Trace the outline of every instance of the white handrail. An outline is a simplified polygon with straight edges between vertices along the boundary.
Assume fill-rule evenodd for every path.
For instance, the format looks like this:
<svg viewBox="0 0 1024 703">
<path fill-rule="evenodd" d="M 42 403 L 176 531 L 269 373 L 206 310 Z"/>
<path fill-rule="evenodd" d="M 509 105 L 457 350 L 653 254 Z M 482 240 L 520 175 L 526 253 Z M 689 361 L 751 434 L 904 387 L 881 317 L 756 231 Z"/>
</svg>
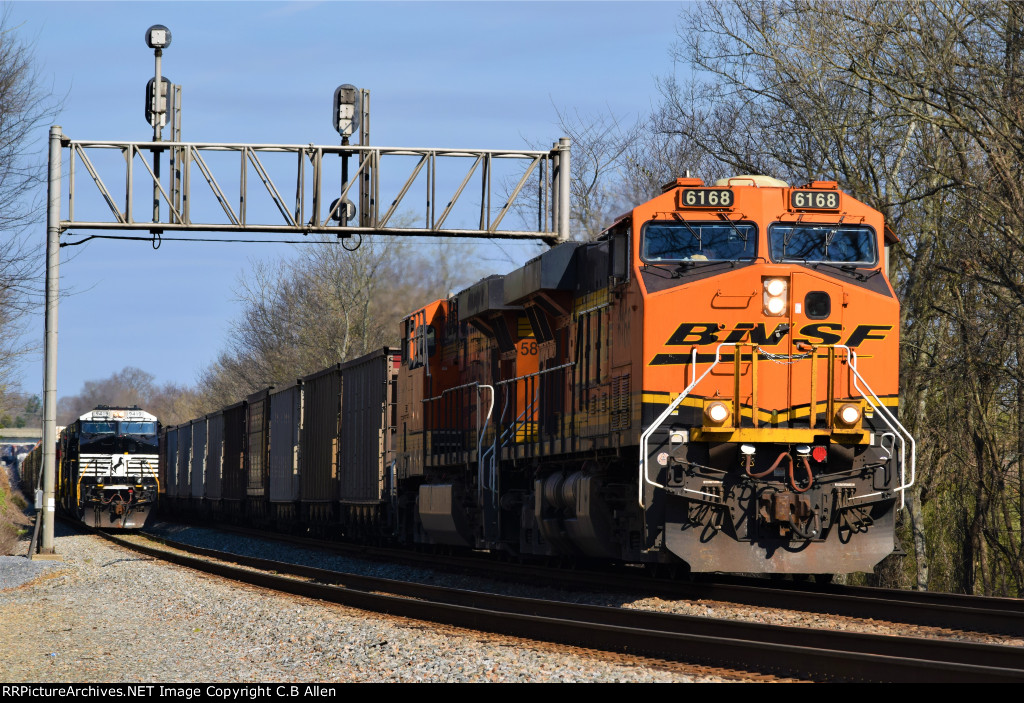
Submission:
<svg viewBox="0 0 1024 703">
<path fill-rule="evenodd" d="M 737 343 L 721 343 L 716 349 L 715 358 L 706 371 L 692 381 L 642 434 L 640 441 L 640 479 L 638 483 L 638 501 L 640 509 L 646 509 L 643 499 L 644 488 L 648 485 L 665 490 L 664 486 L 650 479 L 648 468 L 648 454 L 647 450 L 649 438 L 669 417 L 700 381 L 704 379 L 719 362 L 721 349 L 725 346 L 738 347 Z M 696 363 L 696 349 L 691 353 L 694 367 Z M 714 497 L 710 494 L 702 494 Z"/>
<path fill-rule="evenodd" d="M 485 384 L 479 384 L 477 392 L 478 398 L 478 408 L 480 401 L 480 388 L 487 388 L 490 392 L 490 401 L 483 427 L 478 434 L 477 443 L 478 471 L 478 484 L 482 489 L 482 485 L 484 473 L 484 463 L 482 453 L 482 440 L 486 433 L 493 411 L 495 398 L 495 394 L 493 386 Z M 482 497 L 482 493 L 478 498 L 479 501 Z"/>
<path fill-rule="evenodd" d="M 916 479 L 916 441 L 906 428 L 897 420 L 895 416 L 882 402 L 870 387 L 857 368 L 857 360 L 856 353 L 850 348 L 844 345 L 835 346 L 847 351 L 850 367 L 854 375 L 854 387 L 881 417 L 883 421 L 896 435 L 900 442 L 900 457 L 901 485 L 893 490 L 900 492 L 900 510 L 905 506 L 905 491 L 913 485 Z M 910 480 L 906 479 L 906 451 L 908 441 L 910 445 Z M 881 491 L 855 497 L 859 499 L 881 495 Z"/>
<path fill-rule="evenodd" d="M 894 438 L 899 440 L 900 448 L 900 457 L 901 485 L 894 490 L 900 493 L 900 510 L 905 506 L 905 491 L 913 485 L 916 478 L 916 442 L 909 432 L 884 405 L 857 369 L 857 356 L 853 350 L 845 345 L 835 345 L 835 348 L 845 350 L 850 368 L 854 375 L 854 389 L 867 401 L 882 420 L 893 432 Z M 719 362 L 722 348 L 728 346 L 738 347 L 743 343 L 721 343 L 716 349 L 714 359 L 706 371 L 697 378 L 696 373 L 696 350 L 693 349 L 691 382 L 641 435 L 640 446 L 638 493 L 638 503 L 641 509 L 645 509 L 643 494 L 646 486 L 665 489 L 665 486 L 651 479 L 649 473 L 648 442 L 653 433 L 659 429 L 699 382 L 703 380 Z M 910 446 L 910 477 L 908 482 L 906 475 L 908 442 Z M 856 496 L 855 500 L 882 495 L 882 490 L 874 493 Z M 689 492 L 716 498 L 717 496 L 690 489 L 683 489 Z M 759 349 L 755 346 L 753 354 Z"/>
</svg>

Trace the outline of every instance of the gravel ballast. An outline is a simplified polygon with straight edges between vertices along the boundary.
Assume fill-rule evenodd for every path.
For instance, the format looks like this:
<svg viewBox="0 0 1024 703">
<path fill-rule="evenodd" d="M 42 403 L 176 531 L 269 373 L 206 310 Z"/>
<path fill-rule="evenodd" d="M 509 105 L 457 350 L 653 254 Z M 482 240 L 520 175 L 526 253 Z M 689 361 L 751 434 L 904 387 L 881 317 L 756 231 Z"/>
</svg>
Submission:
<svg viewBox="0 0 1024 703">
<path fill-rule="evenodd" d="M 58 566 L 60 562 L 40 561 L 32 561 L 22 556 L 0 556 L 0 592 L 21 586 L 37 578 L 47 570 Z M 27 553 L 28 549 L 26 545 L 24 552 Z"/>
<path fill-rule="evenodd" d="M 569 681 L 606 682 L 657 682 L 722 681 L 721 677 L 662 670 L 642 661 L 630 667 L 587 652 L 375 614 L 304 598 L 278 594 L 164 563 L 117 547 L 91 535 L 75 535 L 59 524 L 55 544 L 63 562 L 32 562 L 20 556 L 0 559 L 0 680 L 7 682 L 463 682 L 546 682 Z"/>
<path fill-rule="evenodd" d="M 308 549 L 283 542 L 239 535 L 217 530 L 161 521 L 147 530 L 161 537 L 196 546 L 243 555 L 377 577 L 463 589 L 502 593 L 508 595 L 604 606 L 649 610 L 688 616 L 718 618 L 803 628 L 811 628 L 939 639 L 958 639 L 1020 647 L 1024 645 L 1024 639 L 1013 636 L 951 630 L 940 628 L 817 613 L 707 600 L 668 599 L 641 595 L 633 596 L 617 592 L 571 590 L 538 586 L 465 574 L 455 574 L 440 570 L 349 557 L 314 549 Z"/>
</svg>

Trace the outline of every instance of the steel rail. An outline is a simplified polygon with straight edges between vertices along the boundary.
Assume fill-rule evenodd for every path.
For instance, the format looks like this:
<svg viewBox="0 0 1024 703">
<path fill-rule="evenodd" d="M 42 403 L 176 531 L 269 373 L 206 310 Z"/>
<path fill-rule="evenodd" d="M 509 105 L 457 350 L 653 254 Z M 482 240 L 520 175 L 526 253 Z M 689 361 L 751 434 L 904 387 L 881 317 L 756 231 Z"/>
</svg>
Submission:
<svg viewBox="0 0 1024 703">
<path fill-rule="evenodd" d="M 903 600 L 907 594 L 913 594 L 905 601 L 931 603 L 979 610 L 990 609 L 1002 612 L 1015 612 L 1024 613 L 1024 599 L 1005 597 L 972 595 L 932 591 L 905 591 L 876 587 L 842 586 L 833 586 L 839 594 L 862 596 L 874 598 L 890 598 L 896 600 Z"/>
<path fill-rule="evenodd" d="M 988 632 L 1024 636 L 1024 612 L 999 606 L 983 598 L 974 603 L 968 596 L 930 599 L 917 597 L 920 592 L 835 586 L 813 590 L 790 586 L 785 587 L 757 586 L 729 583 L 678 584 L 677 595 L 687 591 L 692 598 L 719 599 L 735 603 L 844 615 L 851 617 L 886 620 L 916 625 L 932 626 L 978 632 Z"/>
<path fill-rule="evenodd" d="M 903 613 L 908 622 L 930 624 L 928 618 L 938 619 L 943 627 L 961 627 L 975 631 L 1002 632 L 1024 636 L 1024 599 L 937 592 L 833 584 L 817 585 L 798 583 L 763 585 L 756 584 L 754 579 L 738 579 L 731 583 L 705 584 L 709 587 L 736 589 L 755 589 L 759 594 L 767 591 L 781 593 L 780 598 L 791 599 L 796 602 L 809 597 L 835 602 L 863 603 L 866 610 L 875 607 L 887 610 L 891 608 L 893 614 L 879 615 L 873 614 L 868 617 L 882 617 L 899 620 L 898 614 L 909 607 L 912 611 Z"/>
<path fill-rule="evenodd" d="M 556 569 L 532 564 L 513 564 L 476 557 L 446 556 L 443 563 L 458 568 L 479 570 L 483 565 L 492 575 L 496 572 L 507 578 L 537 581 L 550 585 L 553 580 L 578 587 L 638 592 L 676 599 L 713 600 L 738 604 L 897 622 L 905 624 L 1024 636 L 1024 599 L 837 585 L 832 584 L 815 586 L 795 583 L 770 583 L 763 579 L 702 576 L 699 580 L 685 581 L 653 577 L 644 570 L 642 574 L 628 574 L 625 569 Z M 376 550 L 390 558 L 419 561 L 421 556 L 396 549 Z M 429 566 L 442 566 L 437 555 L 421 558 Z M 362 547 L 357 551 L 365 556 L 368 548 Z M 320 543 L 321 548 L 326 544 L 336 547 L 337 543 Z"/>
<path fill-rule="evenodd" d="M 240 564 L 248 569 L 146 546 L 104 533 L 98 533 L 115 544 L 186 567 L 267 588 L 362 609 L 508 635 L 594 649 L 630 653 L 678 661 L 708 664 L 822 680 L 909 682 L 1024 682 L 1024 651 L 1016 647 L 797 628 L 505 596 L 374 578 L 202 549 L 167 540 L 160 540 L 166 547 Z"/>
<path fill-rule="evenodd" d="M 623 568 L 602 570 L 597 568 L 555 569 L 537 564 L 504 562 L 481 556 L 428 555 L 394 548 L 372 547 L 302 537 L 273 534 L 242 528 L 211 524 L 212 528 L 258 538 L 303 545 L 313 549 L 327 549 L 354 556 L 419 563 L 436 568 L 454 568 L 478 572 L 484 568 L 489 575 L 526 582 L 557 583 L 579 588 L 640 592 L 669 598 L 714 600 L 738 604 L 897 622 L 905 624 L 1024 636 L 1024 599 L 1018 599 L 852 586 L 787 583 L 770 583 L 764 579 L 712 576 L 693 581 L 684 581 L 653 577 L 644 569 Z"/>
</svg>

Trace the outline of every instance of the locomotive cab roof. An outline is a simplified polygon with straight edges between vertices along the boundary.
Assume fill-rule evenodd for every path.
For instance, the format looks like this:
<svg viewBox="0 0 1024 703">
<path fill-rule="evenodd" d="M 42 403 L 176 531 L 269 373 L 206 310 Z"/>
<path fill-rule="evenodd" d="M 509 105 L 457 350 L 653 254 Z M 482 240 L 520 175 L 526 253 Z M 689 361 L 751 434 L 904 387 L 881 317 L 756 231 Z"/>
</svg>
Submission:
<svg viewBox="0 0 1024 703">
<path fill-rule="evenodd" d="M 752 186 L 762 188 L 768 187 L 781 188 L 786 188 L 790 185 L 785 181 L 770 176 L 758 174 L 748 174 L 718 179 L 714 183 L 714 187 Z"/>
<path fill-rule="evenodd" d="M 156 422 L 158 417 L 140 409 L 137 405 L 131 406 L 118 406 L 98 405 L 92 410 L 79 417 L 79 420 L 85 421 L 98 420 L 122 420 L 143 421 Z"/>
</svg>

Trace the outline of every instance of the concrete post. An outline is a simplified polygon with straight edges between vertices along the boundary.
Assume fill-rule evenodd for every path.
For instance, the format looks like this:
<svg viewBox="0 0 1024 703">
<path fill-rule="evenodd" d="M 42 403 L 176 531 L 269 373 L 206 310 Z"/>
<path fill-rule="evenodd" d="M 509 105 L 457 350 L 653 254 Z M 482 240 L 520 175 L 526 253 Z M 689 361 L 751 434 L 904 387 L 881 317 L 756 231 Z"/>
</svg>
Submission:
<svg viewBox="0 0 1024 703">
<path fill-rule="evenodd" d="M 561 137 L 558 143 L 559 158 L 558 167 L 558 242 L 566 242 L 570 237 L 570 218 L 571 210 L 570 206 L 571 190 L 570 138 L 566 137 Z"/>
<path fill-rule="evenodd" d="M 57 394 L 56 390 L 58 310 L 60 245 L 61 149 L 62 130 L 60 126 L 55 125 L 50 128 L 49 148 L 46 266 L 43 412 L 44 416 L 42 441 L 43 455 L 43 503 L 41 515 L 43 526 L 40 553 L 44 558 L 54 553 L 55 482 L 56 465 L 56 416 Z"/>
</svg>

